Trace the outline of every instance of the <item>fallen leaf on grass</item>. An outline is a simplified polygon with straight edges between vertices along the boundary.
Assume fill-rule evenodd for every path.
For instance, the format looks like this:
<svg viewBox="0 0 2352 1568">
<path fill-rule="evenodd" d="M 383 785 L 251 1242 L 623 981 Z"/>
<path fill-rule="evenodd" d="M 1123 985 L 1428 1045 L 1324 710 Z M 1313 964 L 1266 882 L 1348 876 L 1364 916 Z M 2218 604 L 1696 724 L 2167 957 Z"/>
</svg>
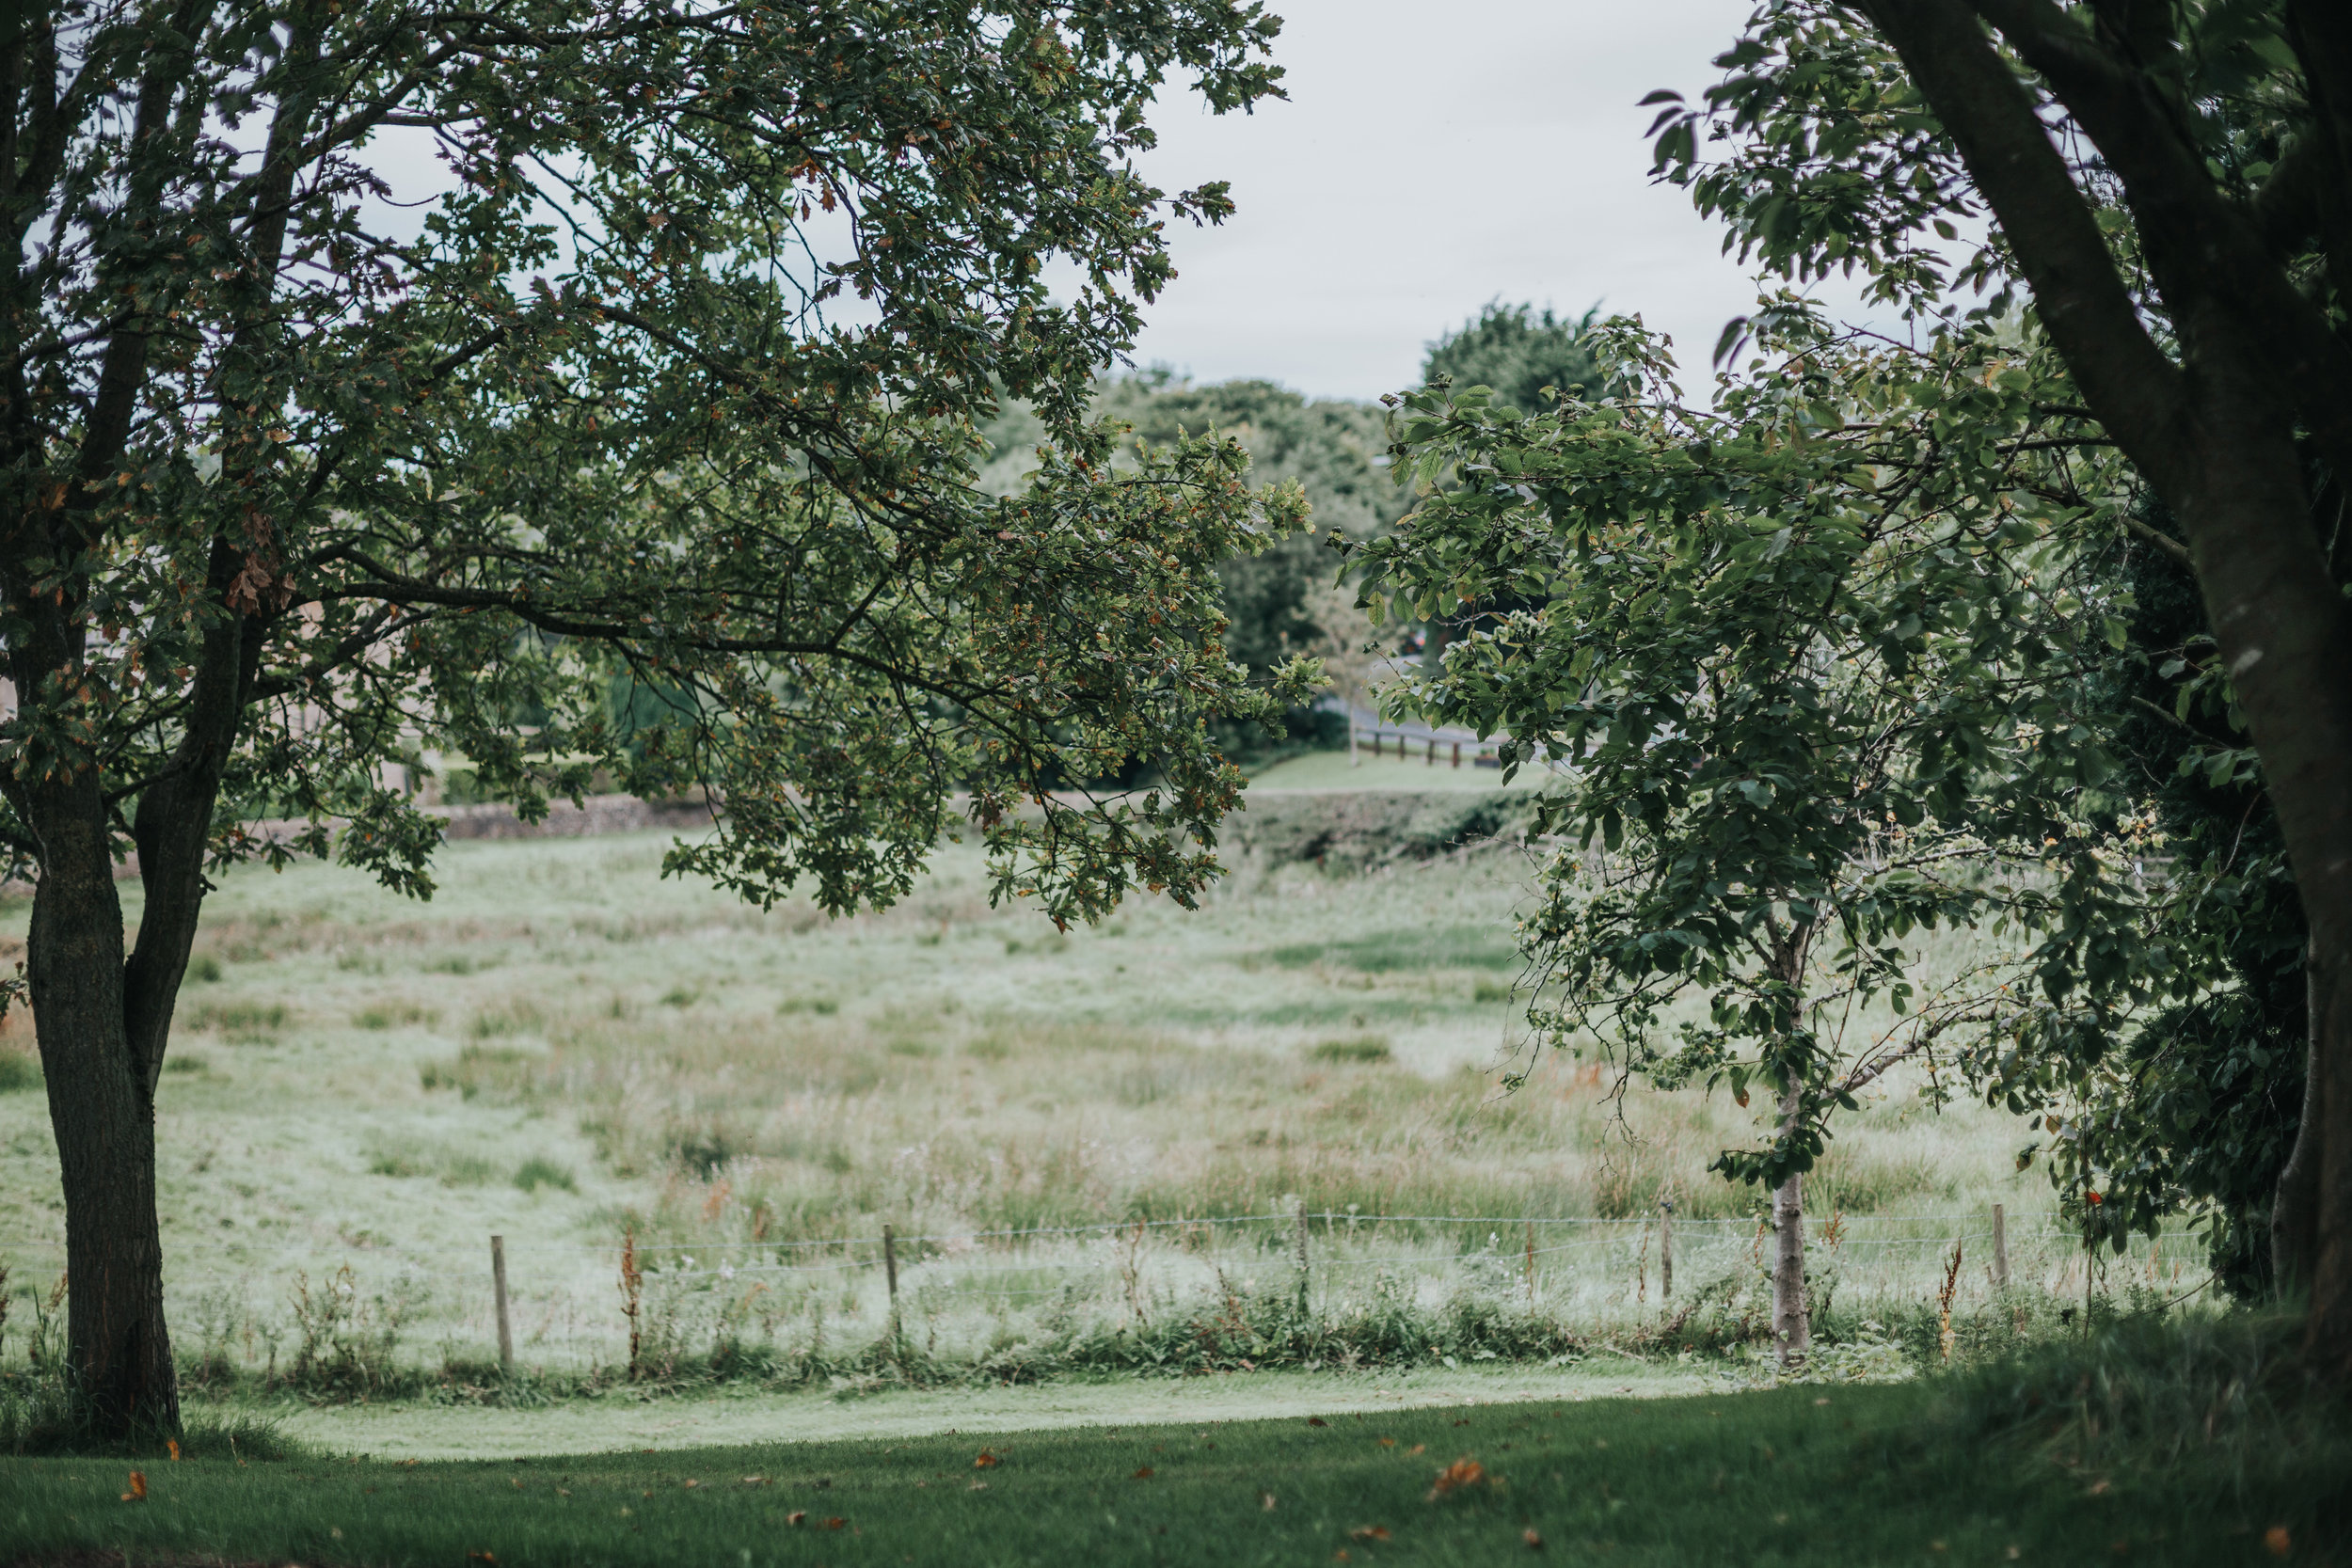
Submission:
<svg viewBox="0 0 2352 1568">
<path fill-rule="evenodd" d="M 1536 1529 L 1529 1528 L 1522 1530 L 1522 1541 L 1531 1550 L 1541 1550 L 1544 1545 L 1544 1539 Z"/>
<path fill-rule="evenodd" d="M 804 1525 L 806 1518 L 805 1511 L 793 1511 L 787 1515 L 787 1526 L 796 1528 Z"/>
<path fill-rule="evenodd" d="M 984 1449 L 975 1458 L 973 1468 L 982 1469 L 994 1467 L 1001 1464 L 1001 1459 L 991 1450 Z"/>
<path fill-rule="evenodd" d="M 1348 1534 L 1351 1540 L 1361 1542 L 1388 1542 L 1391 1537 L 1391 1532 L 1386 1527 L 1376 1526 L 1367 1526 L 1349 1529 Z"/>
<path fill-rule="evenodd" d="M 761 1476 L 747 1476 L 742 1478 L 742 1484 L 754 1486 L 766 1484 L 768 1478 Z"/>
<path fill-rule="evenodd" d="M 1278 1505 L 1278 1500 L 1275 1495 L 1269 1492 L 1262 1491 L 1259 1495 L 1262 1510 L 1268 1512 L 1275 1510 Z"/>
<path fill-rule="evenodd" d="M 1474 1459 L 1466 1456 L 1457 1460 L 1438 1474 L 1427 1497 L 1428 1501 L 1437 1502 L 1457 1491 L 1486 1481 L 1486 1474 L 1482 1465 Z"/>
<path fill-rule="evenodd" d="M 175 1439 L 167 1440 L 167 1449 L 171 1462 L 179 1462 L 182 1457 L 181 1444 Z"/>
<path fill-rule="evenodd" d="M 848 1523 L 845 1518 L 836 1516 L 827 1518 L 824 1522 L 824 1528 L 829 1530 L 839 1530 L 845 1528 Z"/>
<path fill-rule="evenodd" d="M 687 1479 L 682 1483 L 682 1489 L 696 1489 L 699 1485 L 699 1481 L 692 1479 Z"/>
<path fill-rule="evenodd" d="M 1386 1448 L 1391 1448 L 1395 1446 L 1395 1438 L 1383 1436 L 1376 1440 L 1379 1446 Z"/>
<path fill-rule="evenodd" d="M 143 1472 L 136 1470 L 129 1471 L 128 1481 L 130 1490 L 121 1495 L 121 1501 L 144 1501 L 147 1496 L 147 1486 Z"/>
<path fill-rule="evenodd" d="M 1407 1456 L 1418 1456 L 1423 1454 L 1426 1449 L 1426 1444 L 1416 1444 L 1406 1450 Z"/>
<path fill-rule="evenodd" d="M 479 1561 L 495 1565 L 497 1560 L 494 1553 L 488 1550 L 484 1550 L 477 1552 L 468 1552 L 468 1560 L 471 1561 Z"/>
<path fill-rule="evenodd" d="M 969 1490 L 976 1492 L 989 1489 L 989 1482 L 976 1480 L 970 1483 Z"/>
<path fill-rule="evenodd" d="M 2265 1531 L 2264 1538 L 2265 1546 L 2274 1556 L 2286 1557 L 2292 1549 L 2292 1539 L 2289 1529 L 2282 1526 L 2274 1526 Z"/>
<path fill-rule="evenodd" d="M 1132 1479 L 1140 1481 L 1152 1479 L 1155 1472 L 1152 1466 L 1146 1465 L 1138 1468 L 1134 1472 Z"/>
<path fill-rule="evenodd" d="M 1318 1417 L 1309 1417 L 1306 1423 L 1309 1427 L 1321 1428 L 1328 1427 L 1327 1421 Z"/>
<path fill-rule="evenodd" d="M 2103 1495 L 2111 1489 L 2111 1481 L 2106 1479 L 2100 1479 L 2090 1487 L 2088 1495 L 2094 1496 Z"/>
</svg>

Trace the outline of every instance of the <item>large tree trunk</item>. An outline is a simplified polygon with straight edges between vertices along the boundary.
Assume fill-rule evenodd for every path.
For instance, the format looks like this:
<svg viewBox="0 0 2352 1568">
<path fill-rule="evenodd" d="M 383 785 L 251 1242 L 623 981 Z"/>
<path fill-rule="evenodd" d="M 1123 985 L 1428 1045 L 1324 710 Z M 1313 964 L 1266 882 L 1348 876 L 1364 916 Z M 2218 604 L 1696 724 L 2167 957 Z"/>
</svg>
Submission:
<svg viewBox="0 0 2352 1568">
<path fill-rule="evenodd" d="M 2273 1217 L 2274 1265 L 2281 1293 L 2307 1302 L 2308 1343 L 2341 1372 L 2352 1373 L 2352 965 L 2342 951 L 2323 952 L 2315 935 L 2310 954 L 2311 1043 L 2304 1105 L 2296 1148 L 2281 1175 Z"/>
<path fill-rule="evenodd" d="M 2188 538 L 2209 620 L 2262 759 L 2265 783 L 2280 828 L 2309 929 L 2310 1038 L 2304 1116 L 2274 1204 L 2274 1267 L 2280 1291 L 2307 1303 L 2309 1347 L 2327 1364 L 2352 1372 L 2352 990 L 2344 982 L 2352 974 L 2352 621 L 2321 546 L 2289 421 L 2253 384 L 2263 376 L 2260 359 L 2220 325 L 2207 325 L 2192 314 L 2187 345 L 2213 369 L 2199 377 L 2204 397 L 2193 421 L 2200 483 L 2173 502 Z"/>
<path fill-rule="evenodd" d="M 114 878 L 110 810 L 100 771 L 87 758 L 59 763 L 50 777 L 20 792 L 20 804 L 38 840 L 39 872 L 29 934 L 27 975 L 59 1158 L 68 1232 L 68 1361 L 77 1412 L 95 1435 L 111 1438 L 178 1430 L 176 1372 L 164 1315 L 153 1110 L 174 1006 L 192 946 L 205 887 L 201 864 L 225 766 L 259 660 L 260 621 L 233 615 L 207 629 L 186 707 L 183 736 L 167 768 L 141 788 L 133 829 L 146 900 L 135 950 L 126 958 L 122 911 Z M 49 669 L 72 669 L 75 632 L 62 616 L 49 627 Z M 242 561 L 234 549 L 215 546 L 215 584 L 227 580 Z M 35 689 L 43 667 L 30 649 L 16 666 L 21 689 Z"/>
<path fill-rule="evenodd" d="M 1800 1370 L 1809 1356 L 1810 1337 L 1805 1281 L 1805 1241 L 1803 1207 L 1803 1173 L 1793 1171 L 1774 1192 L 1772 1214 L 1775 1241 L 1772 1273 L 1772 1331 L 1776 1356 L 1783 1370 Z M 1799 1101 L 1794 1086 L 1782 1099 L 1783 1132 L 1792 1125 Z"/>
<path fill-rule="evenodd" d="M 2026 274 L 2043 323 L 2097 417 L 2181 522 L 2219 651 L 2256 747 L 2308 924 L 2313 998 L 2307 1116 L 2279 1195 L 2276 1261 L 2281 1288 L 2308 1301 L 2308 1345 L 2319 1363 L 2352 1376 L 2352 618 L 2315 528 L 2297 426 L 2342 483 L 2352 474 L 2352 407 L 2346 406 L 2343 347 L 2320 309 L 2298 292 L 2250 212 L 2222 193 L 2141 67 L 2051 27 L 2030 8 L 1997 8 L 2004 39 L 2054 87 L 2124 185 L 2150 273 L 2171 320 L 2178 362 L 2153 338 L 2074 177 L 2024 85 L 1990 44 L 1985 0 L 1851 0 L 1886 36 L 1953 139 Z M 2318 168 L 2323 192 L 2343 182 L 2341 158 L 2352 158 L 2352 113 L 2334 100 L 2352 84 L 2352 46 L 2335 8 L 2297 5 L 2299 44 L 2326 125 L 2314 147 L 2336 146 Z"/>
<path fill-rule="evenodd" d="M 38 790 L 35 821 L 42 853 L 28 937 L 27 971 L 66 1203 L 69 1296 L 67 1361 L 76 1407 L 97 1436 L 122 1437 L 139 1431 L 177 1430 L 179 1416 L 175 1369 L 164 1315 L 155 1180 L 152 1078 L 135 1059 L 125 1024 L 123 927 L 97 778 L 87 767 L 69 781 Z"/>
</svg>

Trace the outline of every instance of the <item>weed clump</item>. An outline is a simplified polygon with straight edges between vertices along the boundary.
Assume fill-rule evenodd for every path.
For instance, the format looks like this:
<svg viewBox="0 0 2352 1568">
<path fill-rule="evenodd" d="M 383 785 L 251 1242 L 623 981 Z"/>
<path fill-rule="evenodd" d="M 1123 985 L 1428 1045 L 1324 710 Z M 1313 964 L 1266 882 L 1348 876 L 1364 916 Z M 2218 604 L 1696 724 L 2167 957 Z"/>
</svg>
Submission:
<svg viewBox="0 0 2352 1568">
<path fill-rule="evenodd" d="M 1326 1039 L 1315 1044 L 1309 1053 L 1313 1060 L 1332 1063 L 1363 1065 L 1388 1063 L 1393 1060 L 1393 1052 L 1388 1037 L 1380 1036 L 1362 1036 L 1351 1037 Z"/>
<path fill-rule="evenodd" d="M 283 1004 L 239 1003 L 235 1004 L 210 1004 L 198 1007 L 188 1022 L 194 1030 L 221 1034 L 234 1043 L 253 1043 L 270 1041 L 285 1026 L 289 1011 Z"/>
<path fill-rule="evenodd" d="M 151 1428 L 121 1435 L 101 1435 L 72 1399 L 61 1375 L 15 1378 L 0 1384 L 0 1452 L 14 1457 L 94 1457 L 163 1460 L 170 1458 L 233 1457 L 251 1463 L 280 1462 L 309 1457 L 309 1451 L 264 1415 L 247 1411 L 206 1413 L 186 1419 L 176 1429 Z"/>
<path fill-rule="evenodd" d="M 0 1094 L 40 1088 L 44 1081 L 38 1059 L 32 1053 L 7 1049 L 0 1049 Z"/>
<path fill-rule="evenodd" d="M 569 1169 L 544 1157 L 533 1156 L 518 1166 L 512 1179 L 514 1186 L 526 1193 L 532 1193 L 543 1186 L 572 1193 L 578 1189 L 575 1177 Z"/>
<path fill-rule="evenodd" d="M 2167 1316 L 2149 1303 L 2117 1311 L 2097 1301 L 2088 1329 L 2031 1341 L 1953 1378 L 1943 1405 L 1947 1434 L 1957 1446 L 2003 1448 L 2027 1468 L 2051 1466 L 2101 1486 L 2109 1474 L 2243 1508 L 2250 1504 L 2292 1527 L 2292 1536 L 2316 1540 L 2352 1539 L 2352 1409 L 2299 1352 L 2301 1323 L 2283 1312 L 2241 1310 L 2211 1316 Z"/>
</svg>

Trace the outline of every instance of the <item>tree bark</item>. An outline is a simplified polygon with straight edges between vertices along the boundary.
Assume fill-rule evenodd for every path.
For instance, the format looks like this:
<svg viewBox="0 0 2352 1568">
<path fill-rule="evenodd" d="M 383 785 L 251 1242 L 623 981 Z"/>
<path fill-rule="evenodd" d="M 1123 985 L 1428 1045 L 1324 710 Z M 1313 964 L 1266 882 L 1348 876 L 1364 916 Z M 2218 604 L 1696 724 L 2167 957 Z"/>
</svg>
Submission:
<svg viewBox="0 0 2352 1568">
<path fill-rule="evenodd" d="M 1772 1330 L 1776 1357 L 1784 1372 L 1801 1370 L 1809 1356 L 1810 1335 L 1805 1279 L 1805 1240 L 1803 1206 L 1803 1173 L 1792 1171 L 1773 1194 L 1772 1222 L 1776 1238 L 1772 1274 Z M 1784 1133 L 1794 1124 L 1800 1099 L 1793 1084 L 1780 1101 Z"/>
<path fill-rule="evenodd" d="M 67 1210 L 68 1368 L 75 1406 L 95 1435 L 113 1438 L 179 1427 L 176 1375 L 164 1313 L 156 1198 L 152 1083 L 135 1069 L 125 1024 L 123 927 L 96 769 L 86 765 L 63 782 L 46 784 L 30 792 L 42 863 L 30 921 L 27 970 Z"/>
</svg>

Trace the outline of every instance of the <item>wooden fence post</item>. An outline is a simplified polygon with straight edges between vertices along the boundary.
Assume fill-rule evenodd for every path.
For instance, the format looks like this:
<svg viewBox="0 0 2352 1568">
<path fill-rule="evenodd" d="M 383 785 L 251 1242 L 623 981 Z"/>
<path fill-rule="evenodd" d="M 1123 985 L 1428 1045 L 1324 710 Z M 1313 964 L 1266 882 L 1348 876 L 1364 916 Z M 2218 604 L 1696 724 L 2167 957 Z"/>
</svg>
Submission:
<svg viewBox="0 0 2352 1568">
<path fill-rule="evenodd" d="M 514 1360 L 505 1260 L 502 1235 L 494 1235 L 490 1238 L 499 1354 L 502 1373 L 512 1375 Z"/>
<path fill-rule="evenodd" d="M 1994 1283 L 1996 1290 L 2006 1290 L 2010 1284 L 2010 1269 L 2006 1243 L 2004 1205 L 1997 1203 L 1993 1206 L 1993 1264 Z"/>
<path fill-rule="evenodd" d="M 1295 1214 L 1295 1243 L 1298 1271 L 1298 1303 L 1301 1315 L 1306 1315 L 1310 1308 L 1310 1269 L 1308 1216 L 1303 1197 L 1298 1202 Z"/>
<path fill-rule="evenodd" d="M 885 1223 L 882 1235 L 888 1303 L 889 1328 L 894 1355 L 903 1364 L 905 1358 L 903 1329 L 898 1300 L 898 1272 L 895 1252 L 895 1227 Z"/>
<path fill-rule="evenodd" d="M 1671 1301 L 1673 1275 L 1673 1256 L 1671 1225 L 1674 1210 L 1672 1199 L 1661 1199 L 1661 1301 Z"/>
</svg>

